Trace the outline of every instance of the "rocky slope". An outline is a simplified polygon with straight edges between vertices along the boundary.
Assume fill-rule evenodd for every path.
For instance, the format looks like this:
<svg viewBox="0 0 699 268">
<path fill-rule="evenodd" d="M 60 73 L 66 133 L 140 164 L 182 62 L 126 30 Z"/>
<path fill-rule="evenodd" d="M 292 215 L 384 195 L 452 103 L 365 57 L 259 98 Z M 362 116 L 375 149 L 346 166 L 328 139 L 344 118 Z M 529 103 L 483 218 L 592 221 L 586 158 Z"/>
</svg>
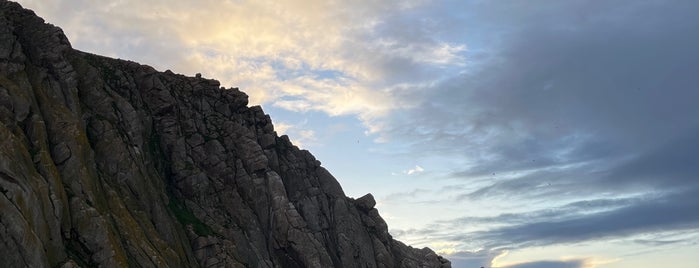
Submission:
<svg viewBox="0 0 699 268">
<path fill-rule="evenodd" d="M 247 96 L 236 88 L 222 89 L 218 81 L 157 71 L 149 66 L 75 51 L 60 29 L 46 23 L 31 11 L 22 9 L 18 4 L 2 0 L 0 6 L 0 191 L 0 250 L 4 267 L 387 267 L 450 267 L 449 262 L 428 249 L 413 249 L 391 238 L 370 194 L 356 200 L 346 197 L 336 179 L 309 153 L 294 146 L 286 136 L 277 136 L 269 118 L 260 107 L 247 107 Z"/>
</svg>

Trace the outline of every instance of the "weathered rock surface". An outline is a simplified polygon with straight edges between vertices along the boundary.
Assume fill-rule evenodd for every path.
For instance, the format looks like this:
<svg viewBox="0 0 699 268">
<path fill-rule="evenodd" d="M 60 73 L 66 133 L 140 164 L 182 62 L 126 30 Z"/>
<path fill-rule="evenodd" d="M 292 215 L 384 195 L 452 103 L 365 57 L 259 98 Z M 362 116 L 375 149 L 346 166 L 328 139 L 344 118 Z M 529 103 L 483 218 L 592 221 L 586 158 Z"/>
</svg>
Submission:
<svg viewBox="0 0 699 268">
<path fill-rule="evenodd" d="M 12 2 L 0 1 L 0 250 L 4 267 L 348 267 L 450 267 L 449 262 L 428 249 L 414 249 L 392 239 L 371 195 L 354 200 L 346 197 L 336 179 L 308 152 L 297 148 L 284 136 L 278 138 L 269 117 L 259 107 L 247 107 L 247 96 L 236 88 L 222 89 L 218 81 L 163 72 L 132 62 L 103 57 L 74 50 L 60 29 L 48 24 L 31 12 Z"/>
</svg>

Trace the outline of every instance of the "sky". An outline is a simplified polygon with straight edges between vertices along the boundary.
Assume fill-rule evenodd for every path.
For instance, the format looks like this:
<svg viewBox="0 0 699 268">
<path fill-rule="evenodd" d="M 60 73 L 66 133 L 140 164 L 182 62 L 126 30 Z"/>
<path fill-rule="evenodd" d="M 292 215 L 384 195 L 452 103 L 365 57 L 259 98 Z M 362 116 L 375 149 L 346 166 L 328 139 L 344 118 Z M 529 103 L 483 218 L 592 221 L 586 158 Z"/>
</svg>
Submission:
<svg viewBox="0 0 699 268">
<path fill-rule="evenodd" d="M 147 64 L 160 70 L 219 79 L 225 87 L 238 87 L 250 96 L 251 105 L 260 105 L 272 117 L 277 133 L 288 135 L 299 147 L 310 150 L 337 179 L 351 198 L 372 192 L 393 236 L 415 247 L 429 247 L 451 260 L 454 267 L 565 268 L 699 267 L 699 61 L 699 1 L 611 0 L 600 1 L 550 0 L 373 1 L 155 0 L 151 1 L 23 0 L 18 1 L 51 23 L 60 26 L 76 49 Z"/>
</svg>

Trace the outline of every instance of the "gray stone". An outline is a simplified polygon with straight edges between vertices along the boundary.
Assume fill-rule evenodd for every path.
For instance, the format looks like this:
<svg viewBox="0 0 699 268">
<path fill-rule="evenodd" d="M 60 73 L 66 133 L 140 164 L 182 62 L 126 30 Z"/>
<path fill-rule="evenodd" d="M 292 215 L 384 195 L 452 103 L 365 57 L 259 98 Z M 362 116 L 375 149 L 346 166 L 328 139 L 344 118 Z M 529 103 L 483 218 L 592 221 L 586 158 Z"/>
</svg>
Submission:
<svg viewBox="0 0 699 268">
<path fill-rule="evenodd" d="M 115 267 L 450 267 L 449 262 L 428 249 L 414 249 L 392 239 L 370 193 L 354 201 L 347 197 L 337 181 L 312 154 L 293 145 L 287 136 L 277 137 L 271 119 L 259 106 L 247 107 L 248 96 L 236 88 L 224 89 L 217 80 L 183 76 L 170 71 L 158 72 L 151 67 L 73 50 L 60 29 L 48 24 L 31 12 L 12 2 L 0 0 L 0 148 L 3 152 L 0 167 L 0 251 L 5 252 L 3 264 L 10 267 L 77 267 L 81 265 Z"/>
<path fill-rule="evenodd" d="M 376 204 L 376 202 L 372 194 L 369 193 L 359 198 L 355 201 L 357 207 L 366 212 L 367 212 L 372 209 L 373 209 Z"/>
</svg>

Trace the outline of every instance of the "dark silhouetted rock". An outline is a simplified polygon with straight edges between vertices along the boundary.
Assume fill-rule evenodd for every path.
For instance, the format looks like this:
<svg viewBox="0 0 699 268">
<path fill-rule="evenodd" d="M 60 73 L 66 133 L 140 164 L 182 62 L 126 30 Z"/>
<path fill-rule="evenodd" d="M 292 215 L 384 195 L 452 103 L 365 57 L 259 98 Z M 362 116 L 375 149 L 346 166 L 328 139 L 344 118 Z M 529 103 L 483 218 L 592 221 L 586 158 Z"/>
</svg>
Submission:
<svg viewBox="0 0 699 268">
<path fill-rule="evenodd" d="M 222 89 L 218 81 L 157 71 L 151 67 L 74 50 L 60 29 L 44 22 L 32 12 L 8 1 L 0 1 L 0 209 L 0 250 L 4 267 L 435 267 L 450 267 L 449 262 L 427 249 L 414 249 L 392 239 L 371 195 L 354 200 L 346 197 L 338 183 L 309 152 L 296 148 L 286 136 L 278 137 L 269 117 L 258 107 L 247 107 L 248 97 L 236 88 Z"/>
<path fill-rule="evenodd" d="M 369 210 L 373 209 L 376 204 L 376 202 L 372 194 L 369 193 L 359 198 L 355 201 L 356 206 L 362 210 L 366 212 L 371 211 Z"/>
</svg>

